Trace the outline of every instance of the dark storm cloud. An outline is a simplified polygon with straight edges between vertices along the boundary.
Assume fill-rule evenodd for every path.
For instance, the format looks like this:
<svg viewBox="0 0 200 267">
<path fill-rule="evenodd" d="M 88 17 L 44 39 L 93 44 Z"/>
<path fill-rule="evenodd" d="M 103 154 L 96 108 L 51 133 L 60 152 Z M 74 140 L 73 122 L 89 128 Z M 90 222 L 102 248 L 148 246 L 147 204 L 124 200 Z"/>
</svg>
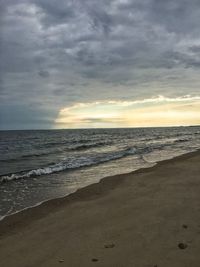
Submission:
<svg viewBox="0 0 200 267">
<path fill-rule="evenodd" d="M 49 72 L 47 71 L 42 70 L 38 72 L 39 76 L 43 77 L 44 78 L 49 77 Z"/>
<path fill-rule="evenodd" d="M 75 18 L 76 14 L 75 9 L 73 3 L 73 1 L 65 1 L 61 0 L 58 4 L 58 1 L 54 0 L 48 1 L 50 0 L 44 0 L 42 1 L 38 0 L 34 0 L 36 1 L 32 1 L 39 9 L 40 7 L 41 17 L 41 21 L 43 26 L 48 27 L 55 26 L 53 25 L 65 24 L 73 18 Z"/>
<path fill-rule="evenodd" d="M 102 99 L 118 99 L 142 97 L 148 97 L 158 93 L 172 95 L 189 93 L 194 95 L 199 89 L 199 82 L 197 78 L 200 67 L 200 33 L 199 29 L 200 21 L 200 2 L 196 0 L 170 0 L 166 1 L 158 0 L 83 0 L 9 0 L 1 1 L 0 56 L 0 91 L 3 92 L 2 97 L 3 105 L 0 110 L 8 115 L 6 119 L 8 125 L 12 112 L 21 116 L 20 102 L 26 114 L 27 106 L 31 105 L 33 110 L 39 107 L 40 113 L 29 112 L 29 121 L 38 120 L 38 128 L 41 123 L 40 118 L 46 118 L 47 108 L 52 115 L 61 108 L 75 102 L 87 102 Z M 8 111 L 12 103 L 13 111 Z M 19 126 L 26 123 L 22 120 Z M 12 127 L 12 119 L 9 126 Z"/>
<path fill-rule="evenodd" d="M 57 115 L 51 111 L 47 110 L 40 110 L 40 107 L 32 107 L 28 105 L 30 104 L 22 103 L 18 104 L 12 103 L 8 104 L 6 103 L 1 105 L 1 129 L 5 130 L 8 129 L 18 129 L 37 128 L 46 129 L 51 128 L 52 122 L 52 118 Z"/>
<path fill-rule="evenodd" d="M 192 52 L 197 53 L 198 53 L 199 56 L 200 52 L 200 45 L 196 46 L 192 46 L 189 48 Z"/>
</svg>

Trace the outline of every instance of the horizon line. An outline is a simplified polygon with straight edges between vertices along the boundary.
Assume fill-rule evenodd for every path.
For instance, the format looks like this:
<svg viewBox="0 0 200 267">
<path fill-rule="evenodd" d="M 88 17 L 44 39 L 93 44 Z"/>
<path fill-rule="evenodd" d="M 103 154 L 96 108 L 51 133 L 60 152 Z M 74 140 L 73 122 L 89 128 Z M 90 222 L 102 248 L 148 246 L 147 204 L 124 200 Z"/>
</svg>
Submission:
<svg viewBox="0 0 200 267">
<path fill-rule="evenodd" d="M 200 127 L 200 124 L 196 125 L 179 125 L 161 126 L 139 126 L 121 127 L 97 127 L 79 128 L 41 128 L 31 129 L 33 128 L 27 129 L 0 129 L 0 131 L 43 131 L 54 130 L 52 131 L 61 130 L 92 130 L 99 129 L 138 129 L 143 128 L 141 129 L 148 128 L 169 128 L 186 127 Z"/>
</svg>

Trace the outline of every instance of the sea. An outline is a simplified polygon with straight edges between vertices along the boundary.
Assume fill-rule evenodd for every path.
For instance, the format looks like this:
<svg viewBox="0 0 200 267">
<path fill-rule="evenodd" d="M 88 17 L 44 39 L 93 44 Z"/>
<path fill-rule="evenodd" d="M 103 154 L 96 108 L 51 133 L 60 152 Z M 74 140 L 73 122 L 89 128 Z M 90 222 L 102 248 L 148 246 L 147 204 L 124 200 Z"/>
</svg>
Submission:
<svg viewBox="0 0 200 267">
<path fill-rule="evenodd" d="M 192 126 L 194 127 L 130 128 L 106 129 L 40 130 L 0 131 L 0 219 L 28 208 L 39 205 L 48 200 L 66 196 L 87 185 L 99 182 L 102 178 L 113 175 L 131 172 L 141 168 L 148 168 L 155 165 L 157 162 L 171 158 L 200 149 L 200 126 Z"/>
</svg>

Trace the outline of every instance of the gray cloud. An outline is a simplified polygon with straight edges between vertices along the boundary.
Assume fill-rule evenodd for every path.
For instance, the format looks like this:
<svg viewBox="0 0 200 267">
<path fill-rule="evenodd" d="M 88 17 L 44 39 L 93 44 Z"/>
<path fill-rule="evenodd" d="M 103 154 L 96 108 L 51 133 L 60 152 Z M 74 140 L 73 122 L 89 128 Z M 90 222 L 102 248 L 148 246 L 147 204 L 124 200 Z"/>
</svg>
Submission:
<svg viewBox="0 0 200 267">
<path fill-rule="evenodd" d="M 43 77 L 44 78 L 49 77 L 49 72 L 47 71 L 42 70 L 38 72 L 39 76 Z"/>
<path fill-rule="evenodd" d="M 104 0 L 100 1 L 94 0 L 59 0 L 59 4 L 57 0 L 9 0 L 1 2 L 0 55 L 0 91 L 3 104 L 0 108 L 2 128 L 12 128 L 14 117 L 19 127 L 39 127 L 47 120 L 49 126 L 61 108 L 76 102 L 88 102 L 97 100 L 116 99 L 144 98 L 158 94 L 171 95 L 195 94 L 199 92 L 200 83 L 198 76 L 200 65 L 200 2 L 196 0 L 187 1 L 173 0 L 166 1 L 158 0 Z M 47 119 L 47 112 L 52 115 Z M 24 114 L 30 114 L 26 119 Z"/>
</svg>

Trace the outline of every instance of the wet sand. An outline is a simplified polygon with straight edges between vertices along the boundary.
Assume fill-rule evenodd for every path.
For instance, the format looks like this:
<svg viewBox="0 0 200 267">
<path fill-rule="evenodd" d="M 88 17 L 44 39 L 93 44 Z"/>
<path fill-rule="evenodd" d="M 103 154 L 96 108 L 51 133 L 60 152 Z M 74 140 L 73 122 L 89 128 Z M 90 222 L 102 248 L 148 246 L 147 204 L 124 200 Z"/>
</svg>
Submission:
<svg viewBox="0 0 200 267">
<path fill-rule="evenodd" d="M 0 267 L 7 267 L 47 267 L 56 266 L 79 267 L 101 266 L 112 267 L 200 267 L 200 153 L 199 151 L 162 162 L 151 168 L 141 170 L 128 174 L 119 175 L 103 179 L 100 183 L 88 186 L 65 198 L 49 201 L 38 207 L 32 208 L 9 217 L 0 222 Z"/>
</svg>

